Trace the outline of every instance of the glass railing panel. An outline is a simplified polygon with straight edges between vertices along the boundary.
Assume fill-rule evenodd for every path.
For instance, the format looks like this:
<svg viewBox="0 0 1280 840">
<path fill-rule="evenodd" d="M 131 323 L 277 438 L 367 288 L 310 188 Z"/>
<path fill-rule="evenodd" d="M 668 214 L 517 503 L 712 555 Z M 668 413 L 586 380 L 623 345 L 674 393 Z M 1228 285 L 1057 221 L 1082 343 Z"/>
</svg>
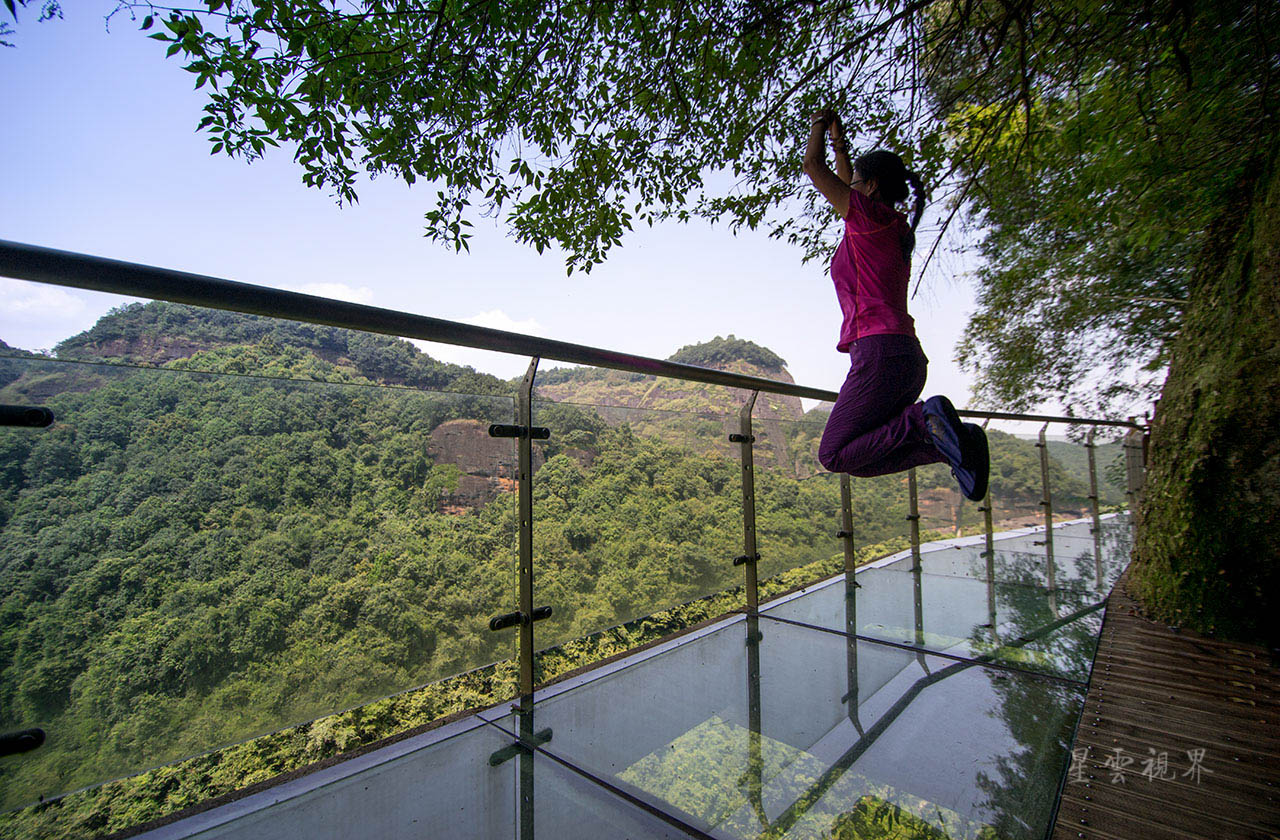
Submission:
<svg viewBox="0 0 1280 840">
<path fill-rule="evenodd" d="M 887 556 L 909 548 L 911 533 L 908 472 L 868 478 L 856 477 L 851 478 L 852 519 L 855 548 L 859 563 Z"/>
<path fill-rule="evenodd" d="M 988 428 L 986 432 L 989 446 L 990 458 L 989 494 L 995 531 L 1028 526 L 1043 525 L 1043 508 L 1040 503 L 1043 498 L 1039 453 L 1034 435 L 1022 430 L 1016 434 Z"/>
<path fill-rule="evenodd" d="M 397 746 L 323 770 L 237 804 L 234 816 L 215 812 L 195 818 L 210 825 L 196 835 L 204 840 L 260 840 L 267 837 L 305 837 L 315 840 L 406 840 L 436 835 L 461 840 L 490 840 L 494 838 L 532 836 L 682 838 L 685 834 L 542 755 L 521 756 L 511 748 L 513 739 L 493 726 L 474 718 L 463 724 L 463 730 L 423 747 Z M 525 805 L 525 794 L 532 792 L 531 807 Z"/>
<path fill-rule="evenodd" d="M 996 530 L 1027 525 L 1044 525 L 1044 511 L 1041 502 L 1044 498 L 1038 433 L 1025 424 L 1016 434 L 988 429 L 992 461 L 991 490 Z M 1049 463 L 1049 486 L 1055 522 L 1091 517 L 1089 462 L 1088 448 L 1076 439 L 1084 433 L 1072 427 L 1072 437 L 1067 436 L 1068 427 L 1056 426 L 1049 429 L 1045 439 Z M 1107 441 L 1099 434 L 1094 451 L 1095 471 L 1100 506 L 1103 512 L 1122 509 L 1126 504 L 1123 468 L 1123 449 L 1120 443 Z"/>
<path fill-rule="evenodd" d="M 486 434 L 489 423 L 514 421 L 513 398 L 380 386 L 320 357 L 261 344 L 223 348 L 161 368 L 7 357 L 0 403 L 48 405 L 58 418 L 49 429 L 0 428 L 0 589 L 3 593 L 0 730 L 41 726 L 49 736 L 44 747 L 0 762 L 0 804 L 12 808 L 314 719 L 513 655 L 512 637 L 487 630 L 490 616 L 515 608 L 514 446 Z M 268 755 L 243 774 L 255 780 L 278 769 Z M 180 368 L 202 364 L 226 371 L 212 374 Z M 307 375 L 345 380 L 325 383 L 285 377 Z"/>
<path fill-rule="evenodd" d="M 650 655 L 628 659 L 621 667 L 607 667 L 539 693 L 529 725 L 535 732 L 550 729 L 551 737 L 543 749 L 616 785 L 655 807 L 676 812 L 701 831 L 711 831 L 705 815 L 721 794 L 716 783 L 728 775 L 717 753 L 688 757 L 686 766 L 668 781 L 675 787 L 683 783 L 706 792 L 711 802 L 700 807 L 684 798 L 677 803 L 654 795 L 647 783 L 649 774 L 628 769 L 649 755 L 658 755 L 673 742 L 713 718 L 737 722 L 746 712 L 748 651 L 744 644 L 746 621 L 740 617 L 715 630 L 699 633 L 695 639 L 664 645 Z M 481 714 L 513 734 L 520 730 L 519 714 L 507 709 L 494 709 Z"/>
<path fill-rule="evenodd" d="M 742 585 L 744 572 L 732 561 L 743 552 L 741 472 L 735 445 L 727 441 L 737 422 L 726 389 L 695 391 L 680 387 L 665 397 L 655 394 L 668 383 L 651 380 L 634 383 L 644 397 L 662 404 L 687 404 L 697 409 L 689 411 L 534 400 L 533 424 L 549 428 L 551 438 L 534 445 L 534 562 L 536 606 L 552 606 L 552 617 L 535 625 L 535 645 L 541 650 Z M 722 611 L 744 603 L 740 593 L 725 600 Z"/>
<path fill-rule="evenodd" d="M 488 757 L 509 745 L 510 739 L 484 722 L 473 719 L 459 732 L 423 747 L 405 749 L 401 755 L 374 761 L 376 756 L 323 770 L 299 781 L 306 788 L 298 792 L 288 785 L 271 789 L 239 806 L 246 814 L 229 818 L 213 813 L 217 823 L 196 835 L 203 840 L 250 840 L 295 836 L 318 840 L 366 840 L 421 837 L 433 831 L 452 837 L 481 839 L 511 836 L 517 824 L 518 761 L 491 766 Z M 270 798 L 260 805 L 255 798 Z"/>
<path fill-rule="evenodd" d="M 755 484 L 757 503 L 757 541 L 760 557 L 758 575 L 767 592 L 771 589 L 788 589 L 839 573 L 843 566 L 843 546 L 837 534 L 841 529 L 841 496 L 839 475 L 827 471 L 818 461 L 817 452 L 823 429 L 823 423 L 789 420 L 779 416 L 785 405 L 763 393 L 758 396 L 753 419 Z M 779 578 L 782 573 L 800 569 L 796 575 Z"/>
<path fill-rule="evenodd" d="M 762 619 L 756 652 L 746 643 L 750 622 L 742 620 L 654 658 L 551 695 L 535 704 L 535 726 L 554 732 L 546 749 L 641 796 L 656 807 L 674 809 L 707 833 L 734 838 L 852 836 L 891 826 L 915 836 L 1034 838 L 1046 834 L 1061 777 L 1069 764 L 1069 739 L 1083 701 L 1084 689 L 1060 681 L 923 655 Z M 501 725 L 515 727 L 514 717 L 506 717 Z"/>
<path fill-rule="evenodd" d="M 957 484 L 948 467 L 942 464 L 932 464 L 917 468 L 918 507 L 920 515 L 920 528 L 923 541 L 952 538 L 981 532 L 984 524 L 983 514 L 979 509 L 981 503 L 968 500 L 962 495 Z"/>
<path fill-rule="evenodd" d="M 1099 565 L 1101 569 L 1101 589 L 1107 591 L 1129 562 L 1131 532 L 1125 514 L 1104 514 L 1100 519 L 1099 538 L 1095 543 L 1093 523 L 1088 519 L 1056 524 L 1054 532 L 1055 583 L 1057 587 L 1068 589 L 1095 589 L 1099 587 Z M 1043 526 L 996 534 L 993 541 L 992 577 L 997 581 L 1048 587 L 1048 551 Z M 986 579 L 987 565 L 982 535 L 976 535 L 964 539 L 926 545 L 922 552 L 922 566 L 925 573 Z"/>
</svg>

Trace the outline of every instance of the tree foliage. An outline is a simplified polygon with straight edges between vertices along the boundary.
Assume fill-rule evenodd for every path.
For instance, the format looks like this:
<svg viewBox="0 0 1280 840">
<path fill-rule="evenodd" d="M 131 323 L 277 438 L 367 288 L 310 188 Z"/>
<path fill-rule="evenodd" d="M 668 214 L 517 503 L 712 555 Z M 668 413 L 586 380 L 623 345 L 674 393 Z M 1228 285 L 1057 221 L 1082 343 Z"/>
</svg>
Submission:
<svg viewBox="0 0 1280 840">
<path fill-rule="evenodd" d="M 533 3 L 493 0 L 205 0 L 186 6 L 119 0 L 112 18 L 133 20 L 189 71 L 209 96 L 200 125 L 214 151 L 253 160 L 280 146 L 297 160 L 307 183 L 354 202 L 361 174 L 430 183 L 427 235 L 461 250 L 478 215 L 501 217 L 515 238 L 536 248 L 560 247 L 570 268 L 591 270 L 634 224 L 697 217 L 770 231 L 813 257 L 828 253 L 834 219 L 800 175 L 800 147 L 811 111 L 834 107 L 859 148 L 886 146 L 902 153 L 944 206 L 943 230 L 956 218 L 967 219 L 980 242 L 979 303 L 959 352 L 986 402 L 1021 409 L 1055 398 L 1074 411 L 1113 411 L 1154 393 L 1188 296 L 1188 262 L 1200 246 L 1205 225 L 1275 130 L 1280 13 L 1275 4 L 1248 2 L 1150 4 L 1127 0 L 741 0 L 730 2 Z M 943 235 L 927 238 L 928 261 Z"/>
<path fill-rule="evenodd" d="M 60 0 L 39 0 L 38 6 L 40 11 L 37 20 L 40 22 L 63 17 L 62 9 Z M 0 47 L 15 47 L 14 42 L 10 38 L 16 33 L 9 21 L 0 21 Z M 5 6 L 13 20 L 17 22 L 19 18 L 18 11 L 19 6 L 24 8 L 30 5 L 37 5 L 29 0 L 3 0 Z"/>
<path fill-rule="evenodd" d="M 1242 174 L 1260 165 L 1256 152 L 1276 130 L 1279 10 L 1275 5 L 1247 2 L 1151 4 L 1089 0 L 1054 0 L 1038 3 L 963 2 L 947 5 L 960 11 L 956 22 L 933 25 L 926 60 L 931 95 L 944 115 L 949 157 L 958 174 L 952 207 L 967 211 L 980 235 L 979 304 L 959 349 L 960 362 L 979 375 L 978 390 L 989 403 L 1022 410 L 1052 398 L 1093 412 L 1128 407 L 1158 389 L 1189 296 L 1191 271 L 1209 223 L 1228 202 Z"/>
<path fill-rule="evenodd" d="M 591 270 L 634 224 L 702 216 L 752 228 L 765 223 L 772 234 L 817 248 L 830 215 L 823 210 L 807 222 L 782 209 L 797 195 L 813 210 L 812 196 L 801 189 L 798 147 L 810 113 L 821 104 L 843 107 L 854 125 L 867 128 L 870 142 L 906 146 L 906 123 L 897 104 L 908 77 L 906 29 L 918 27 L 919 11 L 934 2 L 668 2 L 602 3 L 582 0 L 553 4 L 466 0 L 202 0 L 193 7 L 121 1 L 116 14 L 130 16 L 210 92 L 201 125 L 213 150 L 253 160 L 281 144 L 302 165 L 304 181 L 345 201 L 356 201 L 359 173 L 428 182 L 436 197 L 426 216 L 428 235 L 458 249 L 466 247 L 476 212 L 504 217 L 513 237 L 538 249 L 563 248 L 569 268 Z"/>
</svg>

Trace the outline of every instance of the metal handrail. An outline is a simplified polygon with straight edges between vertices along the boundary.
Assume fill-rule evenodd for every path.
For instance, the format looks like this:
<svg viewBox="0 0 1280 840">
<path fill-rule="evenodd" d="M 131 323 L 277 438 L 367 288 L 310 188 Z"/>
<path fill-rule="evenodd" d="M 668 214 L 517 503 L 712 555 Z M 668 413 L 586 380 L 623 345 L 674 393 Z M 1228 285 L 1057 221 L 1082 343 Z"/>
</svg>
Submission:
<svg viewBox="0 0 1280 840">
<path fill-rule="evenodd" d="M 180 271 L 8 241 L 0 239 L 0 276 L 35 282 L 166 301 L 468 347 L 716 385 L 833 402 L 838 395 L 832 391 L 479 326 Z M 961 410 L 959 415 L 974 418 L 1063 423 L 1143 429 L 1142 425 L 1129 421 Z"/>
</svg>

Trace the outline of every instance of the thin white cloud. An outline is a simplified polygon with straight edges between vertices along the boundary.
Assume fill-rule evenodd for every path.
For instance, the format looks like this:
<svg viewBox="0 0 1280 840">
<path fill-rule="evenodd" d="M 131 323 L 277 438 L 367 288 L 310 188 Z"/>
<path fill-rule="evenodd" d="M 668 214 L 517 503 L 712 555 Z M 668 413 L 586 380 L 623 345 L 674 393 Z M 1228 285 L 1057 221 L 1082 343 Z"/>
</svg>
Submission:
<svg viewBox="0 0 1280 840">
<path fill-rule="evenodd" d="M 542 325 L 534 318 L 517 321 L 501 310 L 496 309 L 488 311 L 463 319 L 465 323 L 507 331 L 528 334 L 540 334 L 543 330 Z"/>
<path fill-rule="evenodd" d="M 371 303 L 374 297 L 373 291 L 368 286 L 353 287 L 343 283 L 325 282 L 318 282 L 296 285 L 294 290 L 307 294 L 330 298 L 354 303 L 365 304 Z"/>
<path fill-rule="evenodd" d="M 7 278 L 0 278 L 0 339 L 13 347 L 30 350 L 51 348 L 64 338 L 87 329 L 111 306 L 126 302 L 130 299 L 85 292 Z"/>
<path fill-rule="evenodd" d="M 411 339 L 412 343 L 433 358 L 448 363 L 471 366 L 477 370 L 506 379 L 521 375 L 527 369 L 529 358 L 522 356 L 454 345 Z M 544 328 L 534 317 L 517 321 L 501 310 L 495 309 L 457 320 L 464 323 L 512 332 L 535 335 L 544 334 Z"/>
<path fill-rule="evenodd" d="M 0 277 L 0 302 L 6 317 L 20 317 L 25 320 L 35 317 L 48 319 L 67 320 L 79 318 L 87 310 L 84 300 L 63 288 Z"/>
</svg>

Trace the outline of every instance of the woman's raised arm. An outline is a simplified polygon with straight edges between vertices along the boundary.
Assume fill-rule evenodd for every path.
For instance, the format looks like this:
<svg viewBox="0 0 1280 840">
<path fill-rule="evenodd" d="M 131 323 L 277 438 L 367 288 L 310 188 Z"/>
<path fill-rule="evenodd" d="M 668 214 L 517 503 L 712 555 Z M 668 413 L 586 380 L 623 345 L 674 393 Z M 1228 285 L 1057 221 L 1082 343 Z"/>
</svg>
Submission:
<svg viewBox="0 0 1280 840">
<path fill-rule="evenodd" d="M 815 186 L 843 219 L 848 213 L 850 189 L 849 184 L 832 171 L 826 160 L 826 134 L 829 127 L 836 119 L 835 114 L 828 109 L 814 114 L 811 120 L 811 128 L 803 160 L 802 169 L 809 177 Z"/>
<path fill-rule="evenodd" d="M 835 172 L 844 183 L 851 185 L 853 180 L 853 168 L 848 152 L 847 138 L 845 137 L 842 122 L 836 115 L 828 127 L 828 132 L 831 143 L 833 156 L 835 160 Z"/>
</svg>

